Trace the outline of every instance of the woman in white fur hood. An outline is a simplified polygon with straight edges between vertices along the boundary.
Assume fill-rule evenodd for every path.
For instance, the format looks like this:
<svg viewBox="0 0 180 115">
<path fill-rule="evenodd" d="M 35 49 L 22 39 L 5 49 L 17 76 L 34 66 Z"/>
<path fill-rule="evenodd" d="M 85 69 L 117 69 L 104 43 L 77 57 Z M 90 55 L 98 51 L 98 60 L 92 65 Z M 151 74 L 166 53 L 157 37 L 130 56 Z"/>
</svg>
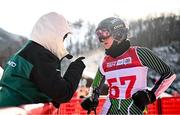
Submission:
<svg viewBox="0 0 180 115">
<path fill-rule="evenodd" d="M 0 87 L 2 87 L 0 90 L 0 107 L 15 106 L 19 106 L 25 104 L 42 103 L 53 102 L 54 106 L 58 108 L 60 104 L 69 101 L 72 97 L 77 88 L 83 72 L 85 66 L 82 60 L 85 57 L 81 57 L 72 62 L 63 76 L 61 76 L 61 70 L 60 65 L 61 61 L 65 56 L 70 60 L 73 56 L 69 54 L 64 47 L 63 41 L 70 32 L 70 28 L 68 23 L 65 18 L 61 15 L 54 12 L 52 12 L 42 16 L 37 22 L 34 26 L 31 35 L 30 39 L 25 46 L 12 56 L 5 66 L 4 70 L 3 77 L 0 81 Z"/>
</svg>

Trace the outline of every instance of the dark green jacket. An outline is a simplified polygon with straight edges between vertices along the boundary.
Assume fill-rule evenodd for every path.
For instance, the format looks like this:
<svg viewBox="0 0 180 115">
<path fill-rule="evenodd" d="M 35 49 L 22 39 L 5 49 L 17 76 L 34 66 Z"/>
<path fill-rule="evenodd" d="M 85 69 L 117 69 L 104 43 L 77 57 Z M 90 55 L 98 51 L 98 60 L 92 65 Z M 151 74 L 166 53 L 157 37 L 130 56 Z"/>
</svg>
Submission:
<svg viewBox="0 0 180 115">
<path fill-rule="evenodd" d="M 78 86 L 79 81 L 82 76 L 82 73 L 85 67 L 85 65 L 81 62 L 72 62 L 69 66 L 63 77 L 62 78 L 59 70 L 60 68 L 60 62 L 58 58 L 48 50 L 46 49 L 42 46 L 32 41 L 30 41 L 25 45 L 26 46 L 12 56 L 5 66 L 4 68 L 4 72 L 2 78 L 0 82 L 0 107 L 11 106 L 18 106 L 23 104 L 42 103 L 49 102 L 53 102 L 58 108 L 60 103 L 66 102 L 70 100 L 76 90 Z"/>
</svg>

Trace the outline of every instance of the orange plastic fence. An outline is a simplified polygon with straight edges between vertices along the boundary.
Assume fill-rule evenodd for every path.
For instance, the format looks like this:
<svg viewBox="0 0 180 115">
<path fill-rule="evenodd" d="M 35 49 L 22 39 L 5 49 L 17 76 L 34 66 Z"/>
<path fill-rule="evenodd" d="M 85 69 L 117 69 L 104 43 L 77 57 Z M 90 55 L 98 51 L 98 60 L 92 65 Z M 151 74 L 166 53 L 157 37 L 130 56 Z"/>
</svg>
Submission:
<svg viewBox="0 0 180 115">
<path fill-rule="evenodd" d="M 147 114 L 157 114 L 158 112 L 158 101 L 160 100 L 158 100 L 153 103 L 147 106 Z"/>
<path fill-rule="evenodd" d="M 70 102 L 62 104 L 61 105 L 59 109 L 57 109 L 50 103 L 45 104 L 41 107 L 33 108 L 35 109 L 28 110 L 28 114 L 30 115 L 43 114 L 51 114 L 58 115 L 56 114 L 67 115 L 74 114 L 83 115 L 87 114 L 87 111 L 83 110 L 80 105 L 80 104 L 82 100 L 80 99 L 72 99 Z M 166 97 L 159 99 L 155 102 L 152 104 L 148 105 L 147 110 L 147 114 L 166 114 L 164 115 L 171 114 L 180 114 L 180 97 Z M 99 100 L 99 106 L 98 106 L 96 111 L 98 115 L 100 113 L 103 105 L 105 101 L 104 97 Z M 91 115 L 94 115 L 94 112 L 91 112 Z"/>
<path fill-rule="evenodd" d="M 161 101 L 162 114 L 178 114 L 179 113 L 180 115 L 180 96 L 179 98 L 173 97 L 171 98 L 162 98 Z"/>
<path fill-rule="evenodd" d="M 80 99 L 73 99 L 68 103 L 62 104 L 60 107 L 59 113 L 62 114 L 75 114 L 86 115 L 87 113 L 87 111 L 83 110 L 83 109 L 80 104 L 82 100 Z M 100 99 L 99 101 L 99 105 L 96 110 L 96 111 L 98 115 L 101 111 L 101 109 L 105 101 L 105 99 Z M 93 110 L 90 114 L 94 114 Z"/>
</svg>

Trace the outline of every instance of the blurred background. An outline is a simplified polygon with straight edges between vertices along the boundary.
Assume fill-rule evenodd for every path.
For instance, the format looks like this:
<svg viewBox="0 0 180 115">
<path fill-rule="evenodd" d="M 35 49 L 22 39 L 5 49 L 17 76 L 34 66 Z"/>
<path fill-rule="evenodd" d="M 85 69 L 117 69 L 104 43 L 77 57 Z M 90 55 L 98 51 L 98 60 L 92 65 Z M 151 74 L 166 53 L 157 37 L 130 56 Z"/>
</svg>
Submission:
<svg viewBox="0 0 180 115">
<path fill-rule="evenodd" d="M 166 92 L 174 96 L 179 96 L 180 92 L 180 5 L 180 1 L 176 0 L 125 0 L 93 0 L 89 1 L 77 0 L 72 1 L 68 0 L 45 0 L 47 1 L 39 0 L 33 0 L 29 1 L 19 0 L 13 1 L 7 0 L 5 1 L 1 1 L 0 8 L 0 65 L 3 69 L 3 67 L 10 56 L 23 46 L 29 38 L 32 28 L 35 23 L 39 17 L 46 13 L 53 11 L 61 14 L 65 16 L 68 20 L 72 28 L 73 34 L 70 38 L 65 40 L 65 45 L 69 52 L 76 57 L 81 56 L 85 56 L 86 58 L 84 61 L 86 65 L 82 80 L 79 85 L 76 96 L 81 97 L 86 96 L 88 93 L 90 85 L 95 76 L 98 65 L 104 54 L 104 51 L 95 35 L 95 29 L 98 23 L 103 19 L 108 17 L 113 16 L 119 17 L 125 20 L 129 26 L 129 35 L 132 45 L 144 46 L 149 48 L 158 56 L 166 62 L 177 75 L 176 79 Z M 148 79 L 148 86 L 152 87 L 155 82 L 159 79 L 159 75 L 155 72 L 153 70 L 149 70 Z M 71 61 L 64 59 L 62 65 L 62 75 L 67 68 L 70 62 Z M 105 83 L 102 95 L 107 95 L 108 86 Z"/>
</svg>

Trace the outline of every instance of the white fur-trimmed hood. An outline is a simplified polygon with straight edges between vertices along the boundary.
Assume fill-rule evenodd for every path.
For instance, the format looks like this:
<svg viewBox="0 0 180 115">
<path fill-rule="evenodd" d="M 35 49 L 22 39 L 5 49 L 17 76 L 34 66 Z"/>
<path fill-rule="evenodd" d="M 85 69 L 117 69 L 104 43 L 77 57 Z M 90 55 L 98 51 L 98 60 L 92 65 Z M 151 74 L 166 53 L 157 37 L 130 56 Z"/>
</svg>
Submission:
<svg viewBox="0 0 180 115">
<path fill-rule="evenodd" d="M 63 37 L 67 34 L 71 32 L 70 29 L 69 25 L 66 19 L 61 15 L 54 12 L 52 12 L 47 14 L 46 14 L 41 17 L 40 18 L 36 23 L 33 28 L 30 39 L 38 43 L 43 46 L 47 49 L 49 50 L 60 59 L 66 55 L 68 54 L 68 53 L 64 46 L 63 41 Z"/>
</svg>

